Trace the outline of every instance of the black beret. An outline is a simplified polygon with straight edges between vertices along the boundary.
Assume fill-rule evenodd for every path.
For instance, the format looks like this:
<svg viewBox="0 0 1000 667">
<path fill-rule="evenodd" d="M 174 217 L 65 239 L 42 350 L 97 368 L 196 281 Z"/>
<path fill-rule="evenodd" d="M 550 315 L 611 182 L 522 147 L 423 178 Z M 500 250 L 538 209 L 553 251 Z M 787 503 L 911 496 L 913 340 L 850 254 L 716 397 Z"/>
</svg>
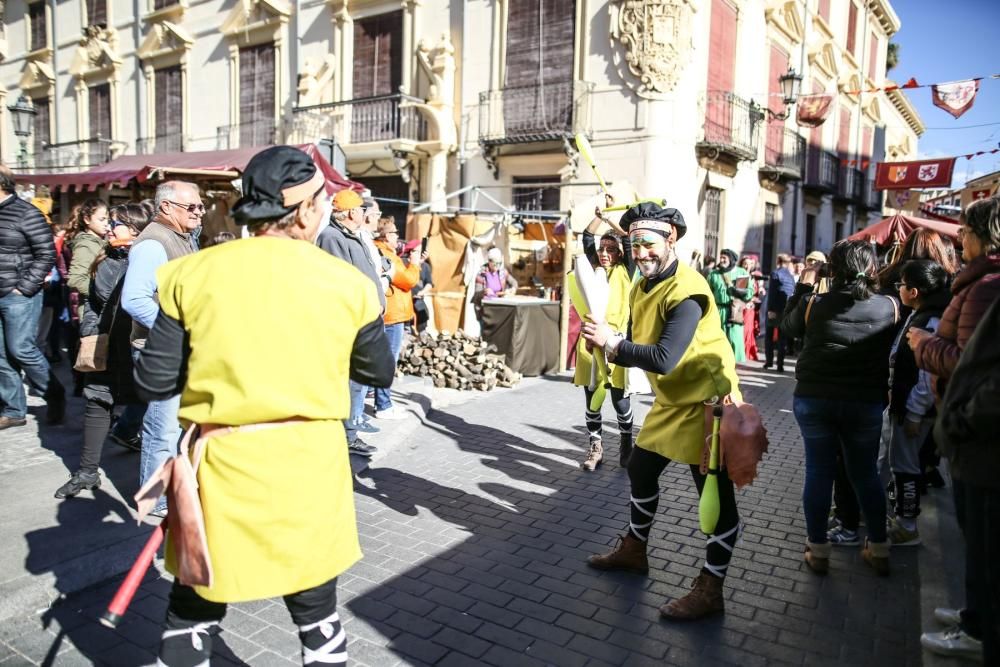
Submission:
<svg viewBox="0 0 1000 667">
<path fill-rule="evenodd" d="M 642 202 L 632 207 L 625 212 L 620 220 L 620 226 L 627 231 L 636 221 L 647 220 L 668 223 L 676 229 L 678 240 L 685 235 L 687 227 L 681 212 L 675 208 L 664 207 L 653 202 Z"/>
<path fill-rule="evenodd" d="M 290 202 L 285 191 L 294 186 L 305 184 L 316 178 L 318 183 L 309 195 L 313 195 L 321 184 L 321 177 L 312 158 L 298 148 L 283 145 L 268 148 L 252 157 L 243 173 L 242 180 L 243 195 L 236 203 L 231 212 L 236 223 L 241 225 L 280 219 L 294 210 L 303 199 L 299 197 Z"/>
</svg>

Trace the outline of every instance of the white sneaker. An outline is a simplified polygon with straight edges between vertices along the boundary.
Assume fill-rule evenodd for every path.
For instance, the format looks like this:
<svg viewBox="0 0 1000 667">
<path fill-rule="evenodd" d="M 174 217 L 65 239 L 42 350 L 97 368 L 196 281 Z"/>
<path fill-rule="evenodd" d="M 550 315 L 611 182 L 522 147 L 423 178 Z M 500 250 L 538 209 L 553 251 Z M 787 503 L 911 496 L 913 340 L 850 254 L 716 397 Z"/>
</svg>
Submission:
<svg viewBox="0 0 1000 667">
<path fill-rule="evenodd" d="M 940 607 L 934 610 L 934 617 L 936 621 L 947 627 L 954 627 L 960 625 L 961 621 L 961 609 L 947 608 Z"/>
<path fill-rule="evenodd" d="M 375 414 L 375 418 L 381 420 L 398 420 L 406 418 L 406 413 L 394 405 L 386 410 L 377 411 Z"/>
<path fill-rule="evenodd" d="M 971 637 L 958 627 L 954 627 L 942 632 L 930 633 L 923 633 L 920 639 L 922 646 L 933 653 L 949 656 L 963 657 L 981 662 L 983 658 L 982 642 Z"/>
</svg>

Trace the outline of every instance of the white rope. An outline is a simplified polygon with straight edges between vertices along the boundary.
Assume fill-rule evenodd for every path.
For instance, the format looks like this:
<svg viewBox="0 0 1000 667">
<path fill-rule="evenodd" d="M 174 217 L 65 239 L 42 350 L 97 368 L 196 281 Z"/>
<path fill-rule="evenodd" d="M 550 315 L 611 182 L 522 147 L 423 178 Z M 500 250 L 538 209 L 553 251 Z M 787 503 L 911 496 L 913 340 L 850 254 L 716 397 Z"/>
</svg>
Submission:
<svg viewBox="0 0 1000 667">
<path fill-rule="evenodd" d="M 737 532 L 740 528 L 741 524 L 739 522 L 738 524 L 725 533 L 720 535 L 710 535 L 706 544 L 707 549 L 711 544 L 715 543 L 720 545 L 727 549 L 732 554 L 734 547 L 724 541 L 726 538 Z"/>
<path fill-rule="evenodd" d="M 647 542 L 647 538 L 638 533 L 633 526 L 630 525 L 630 531 L 634 534 L 636 538 L 643 542 Z"/>
<path fill-rule="evenodd" d="M 304 634 L 318 628 L 323 636 L 331 641 L 316 649 L 310 649 L 303 645 L 302 650 L 303 665 L 317 663 L 328 664 L 347 663 L 347 651 L 343 650 L 346 646 L 346 634 L 340 625 L 338 613 L 334 612 L 331 616 L 315 623 L 299 626 L 300 633 Z M 334 635 L 334 627 L 338 627 L 338 632 Z"/>
<path fill-rule="evenodd" d="M 725 572 L 728 568 L 728 564 L 726 565 L 715 566 L 710 564 L 706 561 L 704 568 L 714 575 L 719 578 L 725 578 Z"/>
<path fill-rule="evenodd" d="M 192 647 L 197 651 L 202 651 L 204 647 L 204 643 L 201 635 L 209 636 L 209 628 L 219 625 L 217 621 L 200 623 L 188 628 L 173 630 L 165 630 L 161 636 L 161 641 L 187 634 L 191 636 Z M 202 664 L 208 664 L 207 662 Z"/>
<path fill-rule="evenodd" d="M 647 498 L 641 499 L 636 498 L 630 495 L 630 499 L 632 503 L 644 503 L 649 502 L 654 500 L 658 500 L 659 496 L 658 491 L 656 494 Z"/>
</svg>

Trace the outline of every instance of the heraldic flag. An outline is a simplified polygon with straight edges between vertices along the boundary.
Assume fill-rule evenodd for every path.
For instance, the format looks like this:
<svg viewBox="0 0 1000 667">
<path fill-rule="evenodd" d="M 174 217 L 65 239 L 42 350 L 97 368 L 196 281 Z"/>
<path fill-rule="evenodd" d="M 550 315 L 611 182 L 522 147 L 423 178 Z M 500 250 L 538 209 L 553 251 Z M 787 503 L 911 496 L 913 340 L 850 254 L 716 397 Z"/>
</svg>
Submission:
<svg viewBox="0 0 1000 667">
<path fill-rule="evenodd" d="M 920 161 L 881 163 L 877 163 L 875 189 L 880 190 L 893 190 L 915 188 L 942 187 L 950 187 L 956 157 Z"/>
</svg>

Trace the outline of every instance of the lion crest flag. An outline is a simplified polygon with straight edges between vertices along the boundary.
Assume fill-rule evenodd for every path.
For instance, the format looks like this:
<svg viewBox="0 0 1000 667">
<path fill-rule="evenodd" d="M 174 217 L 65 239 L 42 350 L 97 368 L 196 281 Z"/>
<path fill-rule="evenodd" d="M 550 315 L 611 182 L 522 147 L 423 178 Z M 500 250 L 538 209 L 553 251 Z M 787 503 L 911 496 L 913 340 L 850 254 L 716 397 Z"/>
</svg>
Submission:
<svg viewBox="0 0 1000 667">
<path fill-rule="evenodd" d="M 950 157 L 930 160 L 892 163 L 878 163 L 876 169 L 876 179 L 875 188 L 879 190 L 901 190 L 913 188 L 944 187 L 950 187 L 956 158 Z"/>
</svg>

